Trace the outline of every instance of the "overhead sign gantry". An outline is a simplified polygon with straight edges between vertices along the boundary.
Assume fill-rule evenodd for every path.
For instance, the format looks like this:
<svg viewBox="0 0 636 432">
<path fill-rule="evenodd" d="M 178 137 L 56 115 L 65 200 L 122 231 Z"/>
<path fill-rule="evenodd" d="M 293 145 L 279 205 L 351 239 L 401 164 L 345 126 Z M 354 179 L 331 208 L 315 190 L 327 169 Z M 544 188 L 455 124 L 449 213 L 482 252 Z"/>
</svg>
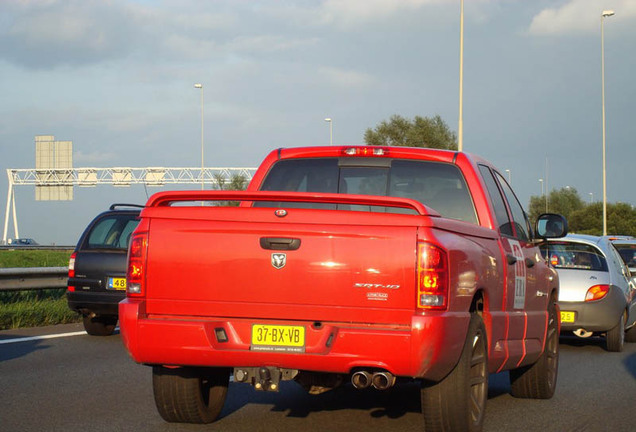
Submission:
<svg viewBox="0 0 636 432">
<path fill-rule="evenodd" d="M 128 187 L 134 184 L 142 184 L 153 187 L 175 184 L 204 184 L 214 189 L 231 182 L 233 178 L 242 177 L 249 183 L 257 168 L 245 167 L 213 167 L 185 168 L 151 167 L 140 168 L 126 167 L 98 168 L 94 167 L 72 168 L 72 141 L 55 141 L 53 136 L 36 136 L 36 169 L 7 169 L 8 187 L 2 244 L 6 244 L 10 217 L 12 215 L 15 238 L 19 238 L 18 225 L 14 190 L 15 186 L 36 186 L 36 200 L 73 200 L 73 186 L 86 187 L 94 187 L 98 185 L 110 185 L 116 187 Z"/>
</svg>

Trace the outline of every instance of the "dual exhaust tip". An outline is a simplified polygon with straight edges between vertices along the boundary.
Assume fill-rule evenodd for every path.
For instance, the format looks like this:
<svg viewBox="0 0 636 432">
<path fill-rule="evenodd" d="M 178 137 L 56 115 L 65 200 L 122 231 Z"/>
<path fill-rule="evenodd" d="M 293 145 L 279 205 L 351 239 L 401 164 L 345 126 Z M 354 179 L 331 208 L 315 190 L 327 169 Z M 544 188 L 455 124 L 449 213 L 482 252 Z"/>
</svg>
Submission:
<svg viewBox="0 0 636 432">
<path fill-rule="evenodd" d="M 391 372 L 381 371 L 372 373 L 367 371 L 358 371 L 353 373 L 351 379 L 352 385 L 357 389 L 364 389 L 372 386 L 379 390 L 385 390 L 391 387 L 395 384 L 396 378 Z"/>
</svg>

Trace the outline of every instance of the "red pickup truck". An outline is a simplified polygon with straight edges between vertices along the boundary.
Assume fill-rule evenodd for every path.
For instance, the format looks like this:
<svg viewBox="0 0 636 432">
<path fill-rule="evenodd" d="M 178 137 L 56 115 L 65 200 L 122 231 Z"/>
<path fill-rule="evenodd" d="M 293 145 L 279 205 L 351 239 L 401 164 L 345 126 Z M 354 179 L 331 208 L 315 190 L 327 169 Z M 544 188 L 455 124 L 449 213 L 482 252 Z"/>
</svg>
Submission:
<svg viewBox="0 0 636 432">
<path fill-rule="evenodd" d="M 426 430 L 480 430 L 484 418 L 489 373 L 509 370 L 514 397 L 551 398 L 557 381 L 559 320 L 557 274 L 544 260 L 536 246 L 542 238 L 565 236 L 567 223 L 560 215 L 542 214 L 534 231 L 517 199 L 502 175 L 489 162 L 467 153 L 419 148 L 354 146 L 279 149 L 268 154 L 246 191 L 167 191 L 151 196 L 129 246 L 126 299 L 119 306 L 120 327 L 125 345 L 135 361 L 152 366 L 154 395 L 159 414 L 167 421 L 201 423 L 215 421 L 223 407 L 230 377 L 262 391 L 278 391 L 281 381 L 293 379 L 312 393 L 319 393 L 349 382 L 356 388 L 388 389 L 401 379 L 421 381 L 421 400 Z"/>
</svg>

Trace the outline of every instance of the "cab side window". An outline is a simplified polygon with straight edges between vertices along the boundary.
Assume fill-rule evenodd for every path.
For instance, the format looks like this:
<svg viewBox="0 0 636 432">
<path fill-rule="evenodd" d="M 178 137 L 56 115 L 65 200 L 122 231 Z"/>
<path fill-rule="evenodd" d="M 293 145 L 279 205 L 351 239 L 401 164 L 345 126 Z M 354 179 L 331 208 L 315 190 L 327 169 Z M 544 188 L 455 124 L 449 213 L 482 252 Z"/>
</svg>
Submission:
<svg viewBox="0 0 636 432">
<path fill-rule="evenodd" d="M 479 165 L 480 172 L 485 183 L 494 208 L 496 221 L 500 232 L 503 235 L 514 237 L 514 233 L 512 228 L 512 224 L 507 211 L 506 205 L 492 173 L 488 167 L 483 165 Z"/>
<path fill-rule="evenodd" d="M 526 214 L 513 191 L 504 178 L 499 173 L 495 172 L 496 177 L 502 189 L 507 201 L 512 214 L 513 221 L 517 238 L 523 241 L 530 241 L 532 233 Z"/>
</svg>

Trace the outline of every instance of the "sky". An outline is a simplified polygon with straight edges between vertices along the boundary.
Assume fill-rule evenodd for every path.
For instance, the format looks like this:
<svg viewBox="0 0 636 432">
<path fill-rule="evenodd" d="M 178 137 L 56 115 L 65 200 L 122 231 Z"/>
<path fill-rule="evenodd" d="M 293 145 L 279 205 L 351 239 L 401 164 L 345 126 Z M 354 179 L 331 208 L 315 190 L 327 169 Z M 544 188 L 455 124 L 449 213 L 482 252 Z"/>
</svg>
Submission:
<svg viewBox="0 0 636 432">
<path fill-rule="evenodd" d="M 35 168 L 35 135 L 53 135 L 59 141 L 73 141 L 73 167 L 201 167 L 201 92 L 193 84 L 203 83 L 205 165 L 209 167 L 256 167 L 272 149 L 330 144 L 328 117 L 332 119 L 334 145 L 363 144 L 364 131 L 397 114 L 407 118 L 441 116 L 453 131 L 458 131 L 459 95 L 460 0 L 262 0 L 2 0 L 0 4 L 0 205 L 3 225 L 8 184 L 6 169 Z M 464 0 L 463 150 L 484 157 L 508 175 L 521 203 L 527 208 L 530 196 L 541 194 L 542 182 L 549 190 L 572 186 L 586 202 L 602 200 L 602 137 L 601 12 L 610 9 L 617 14 L 604 19 L 607 201 L 635 204 L 634 171 L 636 156 L 636 0 Z M 75 189 L 73 201 L 36 201 L 33 185 L 14 188 L 20 237 L 30 237 L 42 244 L 74 245 L 89 221 L 113 202 L 144 203 L 149 195 L 163 188 L 103 186 Z M 9 238 L 15 233 L 9 222 Z"/>
</svg>

